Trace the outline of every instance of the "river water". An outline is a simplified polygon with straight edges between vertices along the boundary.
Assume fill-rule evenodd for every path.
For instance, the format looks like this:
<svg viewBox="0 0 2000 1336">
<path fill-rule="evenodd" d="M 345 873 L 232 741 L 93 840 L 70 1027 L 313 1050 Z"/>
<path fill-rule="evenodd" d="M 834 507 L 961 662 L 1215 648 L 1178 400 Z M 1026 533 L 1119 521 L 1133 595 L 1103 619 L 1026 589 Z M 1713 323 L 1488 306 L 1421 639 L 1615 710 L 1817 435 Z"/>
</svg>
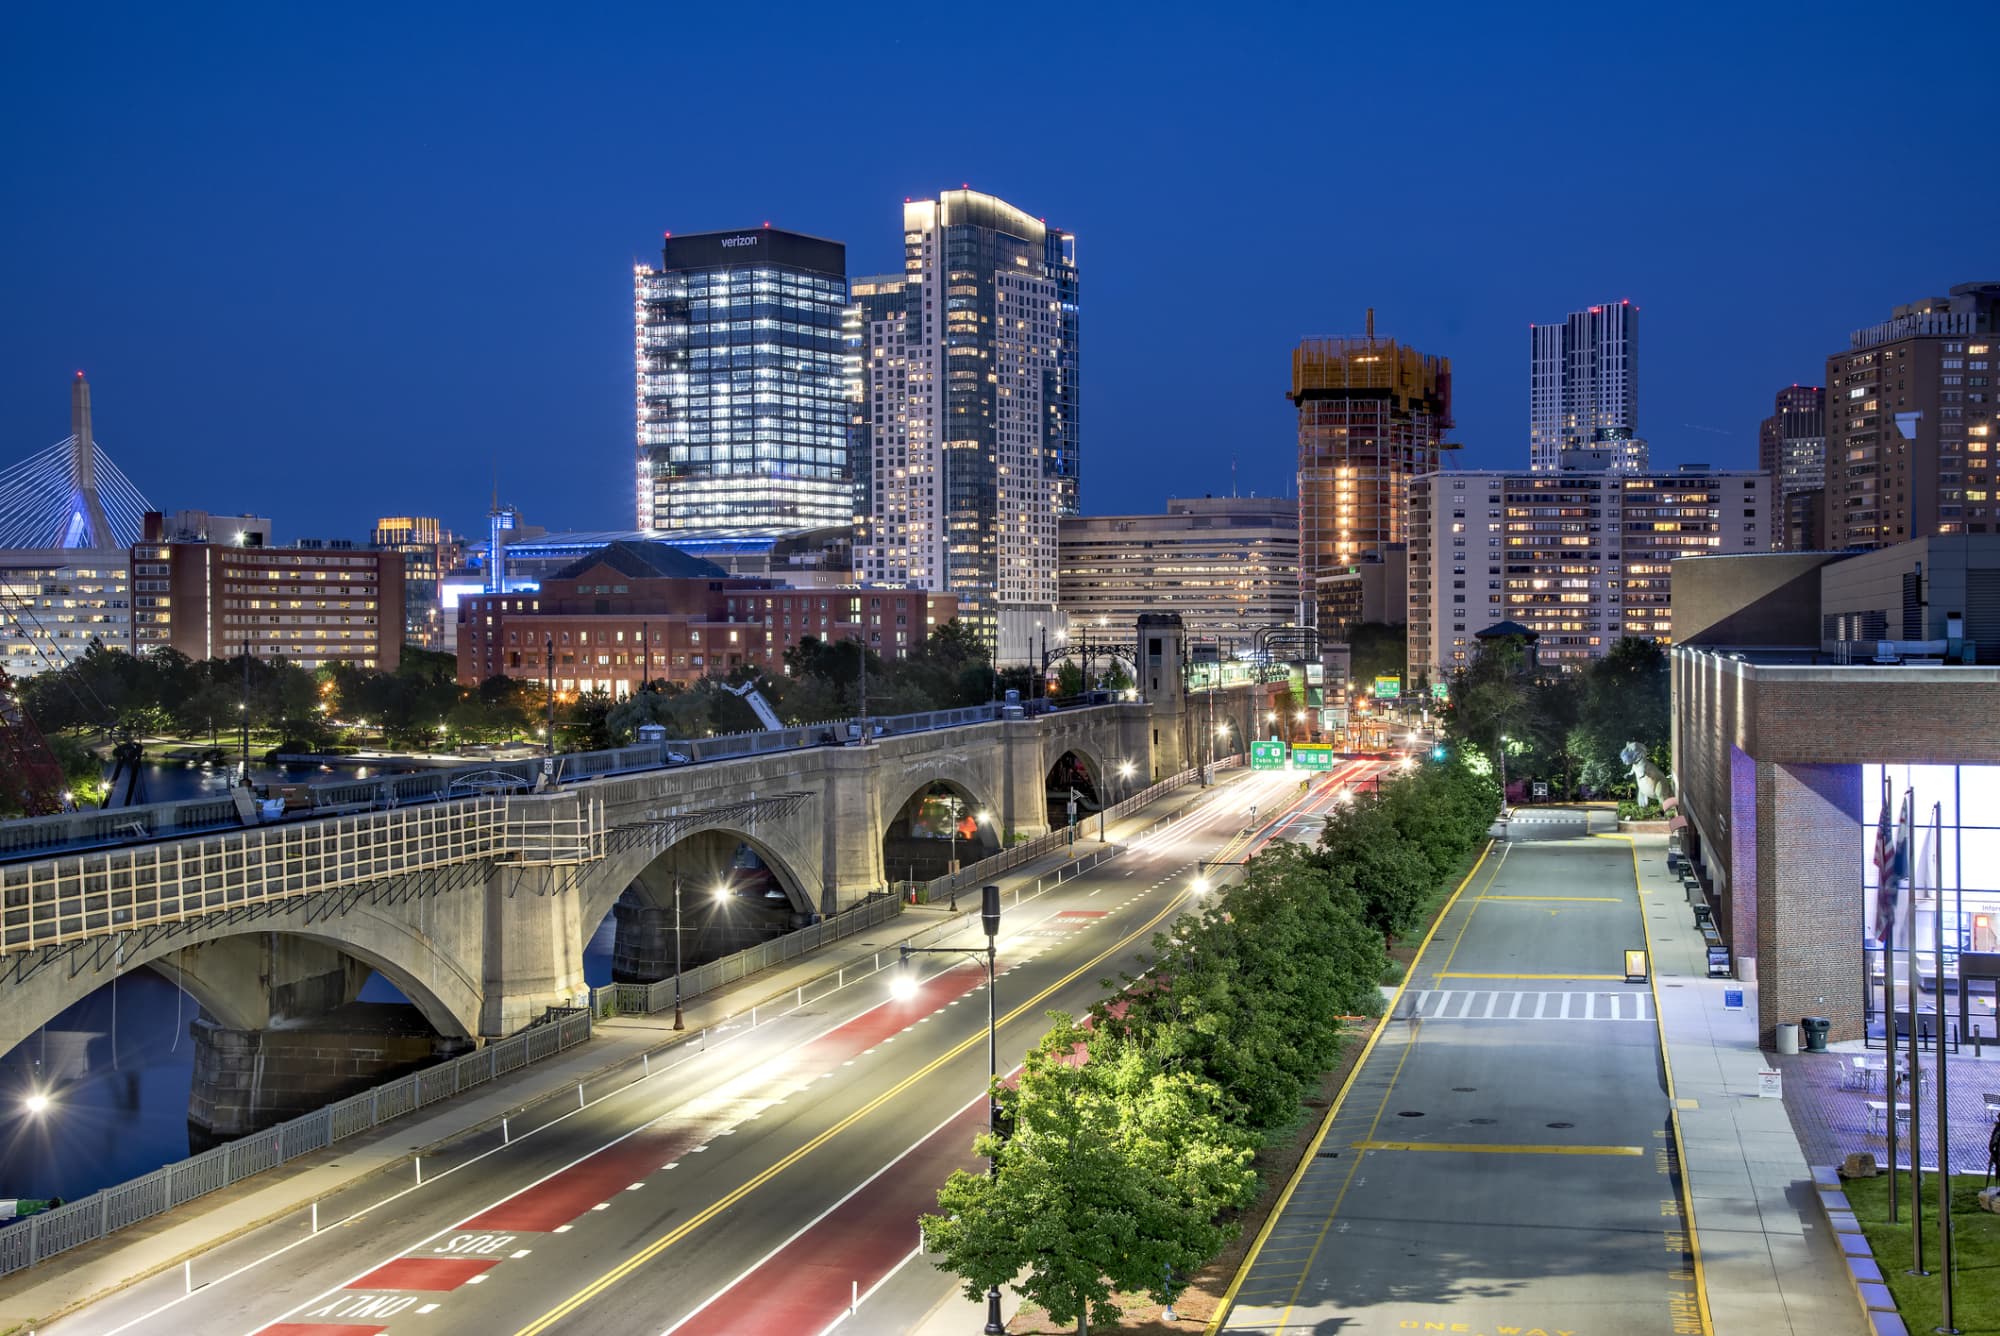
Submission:
<svg viewBox="0 0 2000 1336">
<path fill-rule="evenodd" d="M 140 788 L 131 805 L 122 801 L 124 779 L 120 778 L 118 806 L 199 800 L 226 797 L 235 772 L 234 759 L 230 763 L 206 767 L 177 761 L 149 761 L 140 768 Z M 249 776 L 255 785 L 335 782 L 346 779 L 366 779 L 407 772 L 410 766 L 331 766 L 307 763 L 279 765 L 252 763 Z"/>
<path fill-rule="evenodd" d="M 152 970 L 140 967 L 101 988 L 54 1019 L 0 1061 L 0 1196 L 73 1200 L 189 1155 L 187 1114 L 195 1047 L 188 1028 L 199 1012 L 191 998 Z M 608 913 L 585 952 L 586 977 L 593 986 L 611 981 L 614 921 Z M 401 1002 L 407 1000 L 380 975 L 373 975 L 360 994 L 364 1001 Z M 22 1101 L 32 1089 L 50 1092 L 53 1104 L 40 1116 L 26 1114 Z M 205 790 L 188 785 L 183 797 L 202 797 Z M 228 775 L 223 771 L 217 792 L 226 791 Z"/>
</svg>

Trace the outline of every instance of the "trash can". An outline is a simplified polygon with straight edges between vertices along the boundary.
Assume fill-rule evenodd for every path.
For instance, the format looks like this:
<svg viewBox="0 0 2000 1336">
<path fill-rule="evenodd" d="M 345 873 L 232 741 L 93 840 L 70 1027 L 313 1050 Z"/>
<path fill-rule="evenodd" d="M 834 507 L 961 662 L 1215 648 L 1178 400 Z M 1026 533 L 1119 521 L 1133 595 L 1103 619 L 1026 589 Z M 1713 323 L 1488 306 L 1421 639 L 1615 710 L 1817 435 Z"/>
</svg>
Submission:
<svg viewBox="0 0 2000 1336">
<path fill-rule="evenodd" d="M 1823 1053 L 1828 1051 L 1828 1036 L 1830 1028 L 1830 1021 L 1827 1017 L 1802 1017 L 1801 1023 L 1806 1043 L 1806 1052 Z"/>
<path fill-rule="evenodd" d="M 1798 1026 L 1792 1023 L 1782 1022 L 1776 1026 L 1776 1051 L 1782 1055 L 1795 1055 L 1799 1052 L 1798 1041 Z"/>
</svg>

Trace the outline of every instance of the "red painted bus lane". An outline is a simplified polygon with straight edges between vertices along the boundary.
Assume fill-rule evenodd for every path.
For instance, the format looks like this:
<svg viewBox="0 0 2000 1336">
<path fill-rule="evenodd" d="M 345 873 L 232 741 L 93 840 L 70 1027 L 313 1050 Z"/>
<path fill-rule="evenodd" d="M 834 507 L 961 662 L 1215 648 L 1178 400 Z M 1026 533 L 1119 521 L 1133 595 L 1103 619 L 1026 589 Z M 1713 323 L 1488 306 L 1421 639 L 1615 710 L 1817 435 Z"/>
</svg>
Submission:
<svg viewBox="0 0 2000 1336">
<path fill-rule="evenodd" d="M 845 1311 L 855 1290 L 866 1293 L 902 1263 L 918 1246 L 917 1218 L 937 1208 L 937 1191 L 955 1168 L 973 1169 L 982 1163 L 971 1151 L 972 1138 L 986 1126 L 986 1102 L 982 1098 L 967 1108 L 676 1327 L 674 1336 L 729 1336 L 733 1334 L 818 1332 Z"/>
</svg>

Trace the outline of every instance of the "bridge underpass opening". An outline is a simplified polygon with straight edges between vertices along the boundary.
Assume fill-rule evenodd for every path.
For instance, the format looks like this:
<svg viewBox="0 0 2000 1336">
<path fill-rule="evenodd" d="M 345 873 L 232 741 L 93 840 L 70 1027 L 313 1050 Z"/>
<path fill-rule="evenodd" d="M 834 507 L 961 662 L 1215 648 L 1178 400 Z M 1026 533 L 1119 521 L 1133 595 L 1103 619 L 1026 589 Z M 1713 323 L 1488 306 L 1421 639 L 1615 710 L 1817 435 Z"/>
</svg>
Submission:
<svg viewBox="0 0 2000 1336">
<path fill-rule="evenodd" d="M 262 1129 L 464 1050 L 470 1041 L 444 1037 L 388 976 L 313 939 L 258 931 L 173 949 L 155 959 L 128 965 L 36 1027 L 0 1059 L 0 1193 L 31 1199 L 75 1198 L 138 1176 L 220 1143 Z M 30 1114 L 25 1103 L 32 1093 L 47 1097 L 46 1108 Z M 66 974 L 61 962 L 43 968 Z"/>
<path fill-rule="evenodd" d="M 1000 837 L 995 813 L 960 785 L 939 779 L 921 787 L 904 802 L 892 819 L 885 824 L 883 843 L 883 871 L 890 880 L 929 881 L 948 875 L 954 864 L 965 867 L 1000 851 Z"/>
<path fill-rule="evenodd" d="M 806 925 L 812 918 L 812 899 L 772 852 L 740 832 L 710 829 L 685 838 L 658 855 L 625 888 L 589 939 L 585 954 L 585 979 L 594 986 L 614 981 L 645 983 L 671 977 L 676 969 L 675 887 L 679 883 L 679 965 L 684 971 Z"/>
<path fill-rule="evenodd" d="M 1074 802 L 1074 821 L 1082 821 L 1087 815 L 1103 809 L 1099 779 L 1089 759 L 1071 749 L 1058 757 L 1048 773 L 1046 784 L 1046 821 L 1053 830 L 1071 823 Z"/>
</svg>

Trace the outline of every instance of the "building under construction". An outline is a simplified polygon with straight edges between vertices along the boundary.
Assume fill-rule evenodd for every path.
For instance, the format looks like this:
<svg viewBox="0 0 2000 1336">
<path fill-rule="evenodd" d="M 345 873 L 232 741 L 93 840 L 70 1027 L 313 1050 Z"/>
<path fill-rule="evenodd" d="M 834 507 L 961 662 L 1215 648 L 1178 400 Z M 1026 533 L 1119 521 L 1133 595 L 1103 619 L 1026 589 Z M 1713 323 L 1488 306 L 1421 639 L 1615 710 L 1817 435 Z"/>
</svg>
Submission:
<svg viewBox="0 0 2000 1336">
<path fill-rule="evenodd" d="M 1345 630 L 1323 615 L 1325 585 L 1357 564 L 1364 556 L 1403 541 L 1410 479 L 1439 469 L 1444 434 L 1452 427 L 1450 361 L 1376 336 L 1371 308 L 1363 337 L 1304 339 L 1293 353 L 1290 398 L 1298 410 L 1298 467 L 1302 614 L 1307 623 L 1321 628 L 1326 637 L 1345 639 Z"/>
</svg>

